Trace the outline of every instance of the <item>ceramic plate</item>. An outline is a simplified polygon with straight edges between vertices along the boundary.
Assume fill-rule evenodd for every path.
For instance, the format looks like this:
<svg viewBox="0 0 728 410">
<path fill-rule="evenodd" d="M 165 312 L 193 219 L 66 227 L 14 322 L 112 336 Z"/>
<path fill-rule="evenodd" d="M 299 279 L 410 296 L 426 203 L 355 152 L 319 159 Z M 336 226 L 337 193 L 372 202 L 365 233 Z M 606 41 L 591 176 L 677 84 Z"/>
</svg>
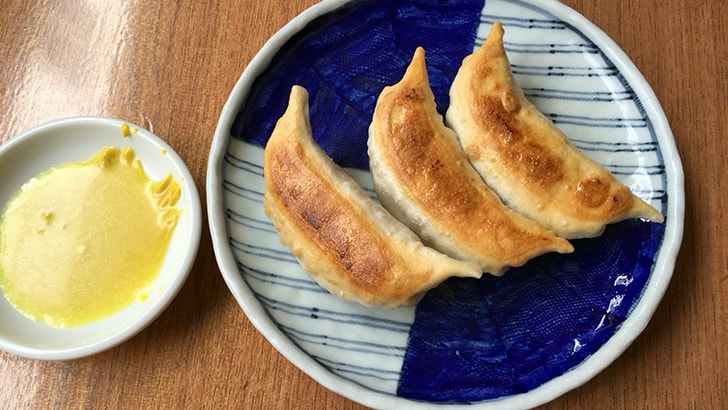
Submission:
<svg viewBox="0 0 728 410">
<path fill-rule="evenodd" d="M 378 1 L 325 1 L 300 14 L 271 39 L 246 68 L 222 112 L 213 144 L 208 173 L 208 213 L 217 259 L 228 286 L 252 322 L 282 354 L 325 387 L 371 407 L 475 404 L 480 407 L 531 407 L 544 403 L 586 382 L 618 357 L 646 326 L 669 283 L 682 235 L 683 205 L 682 170 L 669 126 L 654 94 L 625 54 L 600 30 L 574 11 L 554 1 Z M 322 289 L 304 273 L 286 247 L 282 246 L 263 209 L 262 148 L 286 105 L 291 86 L 296 83 L 309 89 L 312 132 L 326 152 L 372 194 L 366 150 L 367 130 L 377 96 L 384 86 L 398 82 L 417 45 L 426 48 L 427 67 L 440 114 L 447 110 L 449 86 L 463 58 L 481 44 L 496 19 L 506 27 L 505 44 L 516 78 L 528 97 L 579 147 L 667 217 L 663 225 L 633 219 L 610 226 L 600 238 L 573 241 L 576 251 L 569 255 L 546 254 L 500 278 L 452 279 L 428 293 L 416 307 L 393 310 L 372 309 L 339 300 Z"/>
</svg>

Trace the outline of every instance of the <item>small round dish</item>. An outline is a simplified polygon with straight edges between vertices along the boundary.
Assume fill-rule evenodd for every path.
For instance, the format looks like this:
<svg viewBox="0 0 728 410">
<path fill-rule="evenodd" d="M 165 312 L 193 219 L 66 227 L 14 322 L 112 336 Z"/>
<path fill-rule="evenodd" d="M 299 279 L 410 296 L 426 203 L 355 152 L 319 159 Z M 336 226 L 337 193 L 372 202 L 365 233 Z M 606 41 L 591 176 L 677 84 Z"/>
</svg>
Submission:
<svg viewBox="0 0 728 410">
<path fill-rule="evenodd" d="M 197 254 L 201 231 L 201 206 L 194 180 L 180 157 L 160 138 L 139 126 L 117 119 L 98 117 L 74 117 L 53 121 L 30 129 L 12 138 L 0 146 L 0 206 L 4 206 L 15 191 L 27 181 L 49 168 L 69 162 L 86 160 L 106 146 L 129 147 L 133 149 L 150 178 L 157 180 L 171 173 L 183 190 L 177 205 L 182 211 L 171 240 L 165 261 L 157 278 L 150 288 L 149 297 L 144 301 L 136 302 L 118 313 L 99 321 L 83 326 L 63 329 L 55 328 L 32 320 L 19 313 L 4 297 L 0 297 L 0 349 L 26 358 L 52 360 L 68 360 L 92 355 L 115 346 L 129 339 L 150 324 L 169 304 L 181 288 L 187 277 Z M 132 133 L 124 138 L 120 128 L 126 123 Z"/>
</svg>

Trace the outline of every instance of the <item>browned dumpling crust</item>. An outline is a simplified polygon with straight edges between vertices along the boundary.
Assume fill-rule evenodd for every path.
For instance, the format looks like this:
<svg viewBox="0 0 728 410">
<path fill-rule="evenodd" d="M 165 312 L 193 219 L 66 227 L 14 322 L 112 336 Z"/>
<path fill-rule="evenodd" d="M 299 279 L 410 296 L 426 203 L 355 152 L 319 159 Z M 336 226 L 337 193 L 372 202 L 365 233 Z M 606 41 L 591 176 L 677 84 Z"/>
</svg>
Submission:
<svg viewBox="0 0 728 410">
<path fill-rule="evenodd" d="M 444 125 L 442 116 L 437 113 L 435 100 L 429 84 L 423 48 L 418 48 L 409 67 L 400 82 L 383 90 L 378 99 L 369 133 L 368 147 L 374 187 L 381 202 L 392 214 L 418 234 L 426 244 L 453 257 L 477 262 L 483 270 L 495 275 L 503 274 L 507 268 L 521 266 L 533 257 L 552 251 L 567 253 L 574 251 L 571 244 L 547 231 L 534 222 L 507 208 L 485 184 L 469 163 L 453 132 Z"/>
<path fill-rule="evenodd" d="M 450 90 L 450 106 L 446 115 L 447 122 L 456 132 L 462 146 L 476 169 L 487 183 L 508 205 L 530 217 L 558 235 L 568 238 L 592 237 L 601 234 L 607 224 L 630 218 L 640 217 L 657 222 L 665 220 L 661 213 L 637 197 L 603 167 L 580 152 L 557 127 L 528 101 L 514 79 L 503 44 L 504 28 L 496 21 L 484 45 L 464 59 Z"/>
<path fill-rule="evenodd" d="M 289 106 L 278 122 L 264 151 L 264 176 L 266 187 L 264 198 L 264 210 L 274 223 L 282 243 L 289 247 L 306 272 L 322 286 L 340 298 L 355 301 L 368 306 L 395 307 L 415 304 L 429 290 L 451 276 L 480 277 L 483 273 L 475 263 L 456 260 L 425 246 L 414 233 L 398 221 L 376 202 L 320 148 L 312 137 L 308 114 L 308 92 L 300 86 L 294 86 L 291 91 Z"/>
</svg>

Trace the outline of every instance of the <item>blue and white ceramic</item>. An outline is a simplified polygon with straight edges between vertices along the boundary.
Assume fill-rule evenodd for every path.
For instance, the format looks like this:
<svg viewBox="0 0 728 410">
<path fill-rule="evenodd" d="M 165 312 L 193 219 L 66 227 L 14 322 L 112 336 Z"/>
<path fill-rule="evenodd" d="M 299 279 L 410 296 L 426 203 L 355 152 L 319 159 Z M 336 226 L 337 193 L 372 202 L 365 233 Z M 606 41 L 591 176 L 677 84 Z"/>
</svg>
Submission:
<svg viewBox="0 0 728 410">
<path fill-rule="evenodd" d="M 491 0 L 481 1 L 381 0 L 377 1 L 325 1 L 303 12 L 273 37 L 246 68 L 222 112 L 213 143 L 208 172 L 208 212 L 217 259 L 228 286 L 254 325 L 293 363 L 329 389 L 371 407 L 474 404 L 478 407 L 535 407 L 581 385 L 616 359 L 647 325 L 669 282 L 681 239 L 684 208 L 682 170 L 670 128 L 654 94 L 625 54 L 600 30 L 576 12 L 554 1 Z M 367 308 L 335 298 L 310 279 L 280 240 L 262 208 L 263 188 L 262 150 L 286 104 L 292 84 L 309 89 L 312 132 L 324 150 L 372 193 L 366 150 L 367 130 L 379 91 L 400 79 L 417 45 L 425 47 L 428 71 L 440 114 L 448 108 L 448 90 L 462 59 L 481 44 L 496 19 L 504 23 L 506 48 L 516 79 L 530 99 L 579 147 L 667 217 L 664 225 L 634 219 L 611 225 L 600 238 L 574 241 L 574 254 L 542 256 L 500 278 L 452 279 L 428 293 L 416 307 L 393 310 Z"/>
</svg>

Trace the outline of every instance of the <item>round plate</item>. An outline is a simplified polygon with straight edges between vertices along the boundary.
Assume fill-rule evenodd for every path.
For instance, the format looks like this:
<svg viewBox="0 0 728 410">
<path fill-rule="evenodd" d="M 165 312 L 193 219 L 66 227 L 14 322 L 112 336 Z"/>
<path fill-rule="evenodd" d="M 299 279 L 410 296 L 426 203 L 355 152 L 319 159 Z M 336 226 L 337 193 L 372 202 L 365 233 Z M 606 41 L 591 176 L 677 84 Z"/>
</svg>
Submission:
<svg viewBox="0 0 728 410">
<path fill-rule="evenodd" d="M 213 142 L 207 180 L 209 220 L 217 259 L 229 288 L 252 322 L 282 354 L 324 386 L 369 407 L 475 404 L 479 407 L 533 407 L 548 401 L 586 382 L 616 359 L 647 325 L 669 282 L 681 240 L 684 208 L 682 170 L 670 128 L 655 96 L 631 61 L 605 34 L 579 14 L 555 1 L 511 1 L 499 0 L 454 2 L 381 0 L 360 2 L 325 1 L 305 11 L 270 39 L 242 74 L 223 110 Z M 326 152 L 372 193 L 366 150 L 367 130 L 379 91 L 400 79 L 417 45 L 425 48 L 430 80 L 440 114 L 447 110 L 449 87 L 462 59 L 481 44 L 496 19 L 504 24 L 506 49 L 517 81 L 528 96 L 579 148 L 667 216 L 664 225 L 634 219 L 611 225 L 600 238 L 573 241 L 576 251 L 569 255 L 544 255 L 498 278 L 452 279 L 428 293 L 416 307 L 392 310 L 371 309 L 336 299 L 305 275 L 263 212 L 262 148 L 286 105 L 292 84 L 308 88 L 313 135 Z"/>
<path fill-rule="evenodd" d="M 14 192 L 30 179 L 51 168 L 70 162 L 86 161 L 105 146 L 128 147 L 133 149 L 148 176 L 157 181 L 171 173 L 182 189 L 182 194 L 176 206 L 182 210 L 159 275 L 150 287 L 149 297 L 144 302 L 136 302 L 118 313 L 107 318 L 84 326 L 61 329 L 33 321 L 20 313 L 0 294 L 0 349 L 28 358 L 54 360 L 67 360 L 91 355 L 113 347 L 129 339 L 150 324 L 170 303 L 184 284 L 197 254 L 202 226 L 201 206 L 194 180 L 180 157 L 160 138 L 139 126 L 118 119 L 98 117 L 72 117 L 49 122 L 28 130 L 0 145 L 0 206 L 4 206 Z M 124 138 L 120 128 L 126 122 L 134 133 Z"/>
</svg>

